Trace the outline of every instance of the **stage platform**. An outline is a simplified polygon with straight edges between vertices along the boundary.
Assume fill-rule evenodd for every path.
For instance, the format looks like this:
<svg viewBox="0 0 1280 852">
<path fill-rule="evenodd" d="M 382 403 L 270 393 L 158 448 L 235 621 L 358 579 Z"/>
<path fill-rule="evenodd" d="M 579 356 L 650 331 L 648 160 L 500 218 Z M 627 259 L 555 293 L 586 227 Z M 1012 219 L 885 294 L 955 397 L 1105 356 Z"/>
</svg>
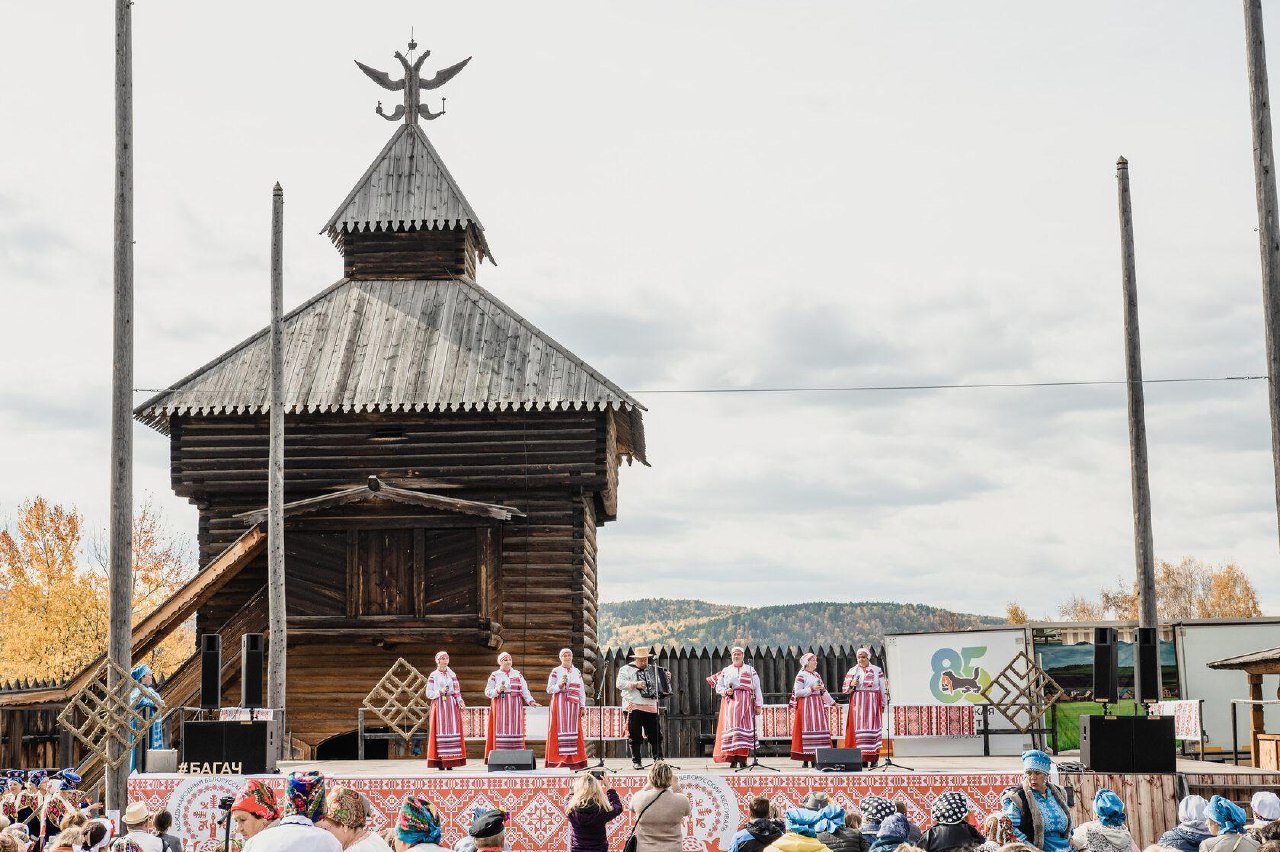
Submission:
<svg viewBox="0 0 1280 852">
<path fill-rule="evenodd" d="M 955 789 L 966 793 L 981 815 L 999 808 L 1000 791 L 1021 781 L 1020 764 L 1014 757 L 914 757 L 901 760 L 914 771 L 898 768 L 869 772 L 832 774 L 802 769 L 792 761 L 774 758 L 760 762 L 780 771 L 734 772 L 705 758 L 676 758 L 682 791 L 692 799 L 693 815 L 685 824 L 685 849 L 706 852 L 726 849 L 743 821 L 747 803 L 754 795 L 765 795 L 783 808 L 797 805 L 812 791 L 826 791 L 836 804 L 855 811 L 860 800 L 873 794 L 904 802 L 912 822 L 928 825 L 930 804 L 940 793 Z M 280 789 L 285 772 L 312 769 L 364 793 L 376 808 L 375 828 L 390 826 L 402 800 L 410 793 L 427 795 L 445 816 L 444 840 L 451 844 L 464 834 L 475 808 L 500 808 L 511 812 L 510 848 L 517 851 L 568 849 L 564 808 L 575 774 L 564 769 L 489 773 L 479 760 L 451 771 L 432 770 L 421 760 L 370 760 L 362 761 L 292 761 L 281 764 L 281 774 L 266 777 Z M 1125 801 L 1138 845 L 1147 846 L 1176 821 L 1176 802 L 1188 787 L 1194 792 L 1216 789 L 1245 791 L 1252 786 L 1280 787 L 1280 775 L 1241 767 L 1188 760 L 1178 762 L 1178 775 L 1063 773 L 1061 780 L 1074 791 L 1076 819 L 1085 819 L 1094 792 L 1103 785 L 1117 791 Z M 130 799 L 143 799 L 152 810 L 167 808 L 174 814 L 177 831 L 188 840 L 187 852 L 214 852 L 218 847 L 218 797 L 235 793 L 245 777 L 148 774 L 130 777 Z M 606 785 L 616 788 L 624 801 L 645 784 L 645 773 L 632 770 L 628 760 L 608 760 Z M 611 822 L 611 847 L 620 849 L 631 824 L 627 816 Z M 1063 754 L 1059 761 L 1074 761 L 1075 755 Z"/>
</svg>

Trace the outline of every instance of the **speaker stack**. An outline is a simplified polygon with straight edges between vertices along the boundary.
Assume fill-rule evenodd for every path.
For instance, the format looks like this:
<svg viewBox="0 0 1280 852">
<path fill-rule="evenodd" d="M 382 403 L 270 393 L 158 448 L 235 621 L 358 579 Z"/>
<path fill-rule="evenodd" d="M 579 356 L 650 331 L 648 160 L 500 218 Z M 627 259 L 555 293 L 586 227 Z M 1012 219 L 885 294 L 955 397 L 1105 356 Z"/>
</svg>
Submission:
<svg viewBox="0 0 1280 852">
<path fill-rule="evenodd" d="M 241 677 L 241 686 L 242 692 L 241 707 L 255 709 L 263 707 L 264 655 L 264 638 L 262 634 L 251 633 L 242 636 L 241 659 L 242 666 Z"/>
<path fill-rule="evenodd" d="M 1094 628 L 1094 644 L 1093 691 L 1094 701 L 1100 703 L 1116 703 L 1119 699 L 1118 654 L 1117 632 L 1114 627 Z"/>
<path fill-rule="evenodd" d="M 1158 633 L 1156 628 L 1138 628 L 1138 638 L 1135 650 L 1135 675 L 1136 697 L 1139 705 L 1161 700 L 1162 689 L 1158 642 Z"/>
<path fill-rule="evenodd" d="M 200 640 L 201 678 L 200 705 L 201 709 L 218 709 L 221 705 L 221 636 L 217 634 L 201 634 Z"/>
<path fill-rule="evenodd" d="M 1176 749 L 1172 717 L 1145 716 L 1130 717 L 1080 716 L 1080 761 L 1088 771 L 1110 773 L 1173 773 L 1176 768 Z"/>
</svg>

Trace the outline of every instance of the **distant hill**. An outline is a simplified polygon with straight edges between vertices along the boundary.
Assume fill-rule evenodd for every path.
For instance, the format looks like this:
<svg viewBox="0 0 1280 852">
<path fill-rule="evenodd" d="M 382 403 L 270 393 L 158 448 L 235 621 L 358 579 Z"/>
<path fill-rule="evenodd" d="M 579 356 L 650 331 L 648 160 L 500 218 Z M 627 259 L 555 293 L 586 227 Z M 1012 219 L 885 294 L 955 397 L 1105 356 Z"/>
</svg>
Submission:
<svg viewBox="0 0 1280 852">
<path fill-rule="evenodd" d="M 886 602 L 819 602 L 752 608 L 684 599 L 646 599 L 600 604 L 597 625 L 599 646 L 606 649 L 639 645 L 715 647 L 733 644 L 785 646 L 881 644 L 886 633 L 963 629 L 1004 624 L 1001 618 L 961 613 L 923 605 Z"/>
</svg>

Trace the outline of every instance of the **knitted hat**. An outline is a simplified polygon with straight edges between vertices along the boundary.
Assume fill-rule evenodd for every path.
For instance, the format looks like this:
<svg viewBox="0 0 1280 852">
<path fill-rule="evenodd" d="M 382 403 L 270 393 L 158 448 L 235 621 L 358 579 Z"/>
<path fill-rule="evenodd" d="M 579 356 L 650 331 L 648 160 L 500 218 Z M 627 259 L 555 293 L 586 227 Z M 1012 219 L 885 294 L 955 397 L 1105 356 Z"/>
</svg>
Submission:
<svg viewBox="0 0 1280 852">
<path fill-rule="evenodd" d="M 906 841 L 909 836 L 910 829 L 907 817 L 896 812 L 882 821 L 877 836 L 892 841 Z"/>
<path fill-rule="evenodd" d="M 1052 766 L 1052 761 L 1049 755 L 1042 751 L 1038 750 L 1030 750 L 1022 752 L 1021 756 L 1024 772 L 1039 772 L 1047 775 L 1051 772 Z"/>
<path fill-rule="evenodd" d="M 249 779 L 240 790 L 230 810 L 247 812 L 263 820 L 272 821 L 280 817 L 280 810 L 274 790 L 260 779 Z"/>
<path fill-rule="evenodd" d="M 961 823 L 969 813 L 969 805 L 967 797 L 963 793 L 956 791 L 949 791 L 941 794 L 933 802 L 931 808 L 931 815 L 934 822 L 943 825 L 955 825 Z"/>
<path fill-rule="evenodd" d="M 315 821 L 323 814 L 325 787 L 324 777 L 317 771 L 294 772 L 289 775 L 286 784 L 286 792 L 285 815 L 299 815 Z"/>
<path fill-rule="evenodd" d="M 1125 811 L 1123 802 L 1116 793 L 1107 788 L 1100 788 L 1095 795 L 1093 802 L 1093 809 L 1099 820 L 1106 827 L 1118 827 L 1124 824 L 1125 818 Z"/>
</svg>

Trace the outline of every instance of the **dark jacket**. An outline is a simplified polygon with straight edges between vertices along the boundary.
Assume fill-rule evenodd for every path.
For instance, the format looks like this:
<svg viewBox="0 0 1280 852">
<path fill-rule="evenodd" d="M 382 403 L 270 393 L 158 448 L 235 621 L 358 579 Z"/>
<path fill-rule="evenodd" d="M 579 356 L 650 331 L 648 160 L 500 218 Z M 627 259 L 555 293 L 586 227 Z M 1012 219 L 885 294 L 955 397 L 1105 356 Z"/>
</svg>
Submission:
<svg viewBox="0 0 1280 852">
<path fill-rule="evenodd" d="M 984 843 L 985 839 L 973 826 L 966 822 L 962 822 L 958 824 L 944 825 L 934 825 L 924 832 L 921 845 L 928 852 L 954 852 L 958 850 L 971 849 Z"/>
<path fill-rule="evenodd" d="M 756 819 L 748 822 L 734 837 L 730 852 L 761 852 L 766 849 L 775 841 L 785 833 L 784 825 L 780 821 L 765 819 Z"/>
<path fill-rule="evenodd" d="M 1179 825 L 1163 834 L 1158 841 L 1159 846 L 1184 852 L 1198 852 L 1200 844 L 1212 835 L 1207 832 L 1200 832 L 1183 825 Z"/>
<path fill-rule="evenodd" d="M 845 827 L 840 827 L 831 832 L 817 832 L 817 839 L 834 852 L 868 852 L 870 844 L 858 830 Z"/>
<path fill-rule="evenodd" d="M 891 840 L 887 838 L 877 838 L 869 848 L 869 852 L 894 852 L 898 847 L 908 841 L 895 839 Z"/>
<path fill-rule="evenodd" d="M 570 809 L 568 816 L 571 833 L 569 848 L 571 852 L 608 852 L 607 823 L 620 815 L 624 809 L 617 792 L 612 789 L 607 789 L 606 794 L 610 806 L 610 810 L 604 810 L 593 802 L 587 807 Z"/>
<path fill-rule="evenodd" d="M 181 839 L 169 833 L 165 833 L 156 835 L 162 840 L 165 852 L 183 852 L 183 845 Z"/>
</svg>

